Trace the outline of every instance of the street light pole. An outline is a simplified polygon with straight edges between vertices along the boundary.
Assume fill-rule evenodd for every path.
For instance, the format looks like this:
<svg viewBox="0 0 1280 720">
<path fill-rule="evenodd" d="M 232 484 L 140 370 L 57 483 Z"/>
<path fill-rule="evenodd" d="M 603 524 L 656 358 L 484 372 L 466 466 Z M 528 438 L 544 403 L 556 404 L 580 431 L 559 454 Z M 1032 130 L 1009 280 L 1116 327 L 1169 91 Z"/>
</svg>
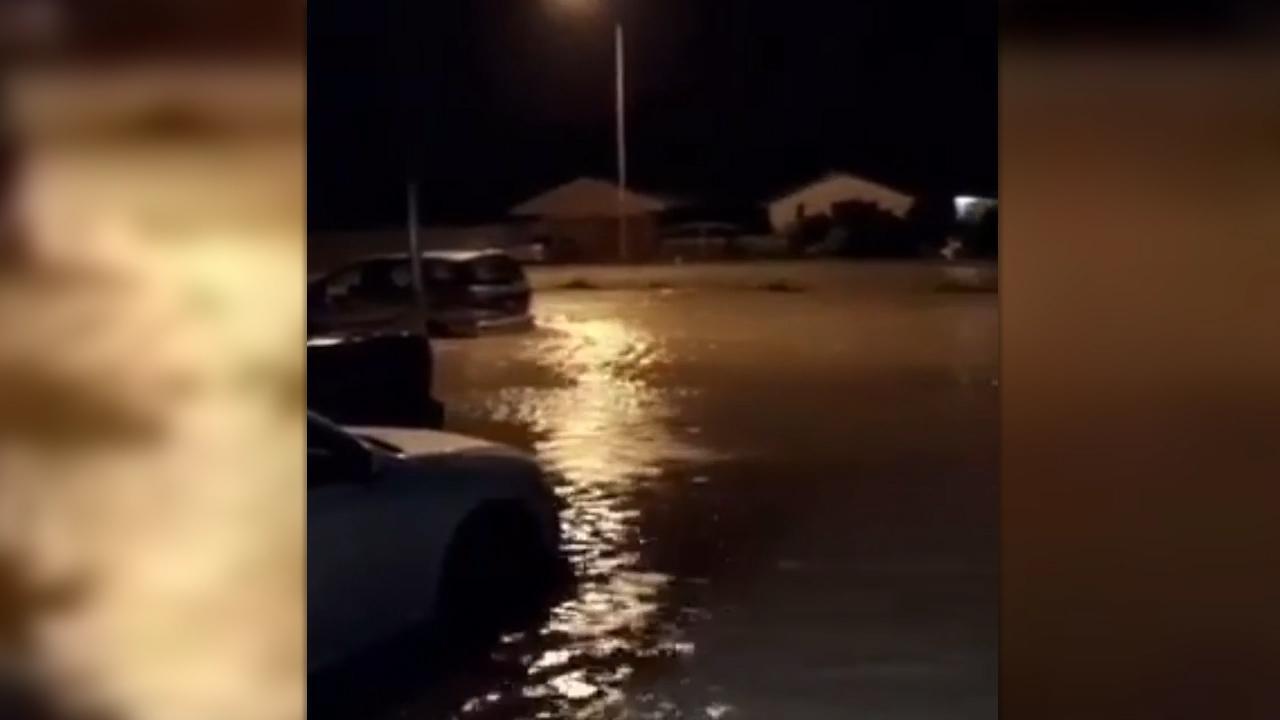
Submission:
<svg viewBox="0 0 1280 720">
<path fill-rule="evenodd" d="M 621 261 L 626 262 L 628 258 L 626 203 L 627 183 L 627 163 L 625 109 L 626 100 L 625 87 L 625 57 L 624 34 L 622 20 L 618 19 L 615 24 L 616 113 L 618 192 L 617 201 L 619 256 Z"/>
<path fill-rule="evenodd" d="M 424 117 L 423 106 L 418 99 L 420 91 L 418 84 L 423 67 L 421 36 L 413 31 L 422 17 L 413 12 L 418 6 L 410 0 L 401 0 L 399 8 L 401 13 L 398 57 L 400 74 L 400 109 L 404 117 L 401 123 L 402 140 L 407 150 L 405 173 L 406 224 L 408 257 L 413 293 L 413 307 L 416 328 L 429 338 L 428 319 L 429 308 L 424 279 L 419 210 L 419 169 L 422 152 L 421 129 Z"/>
<path fill-rule="evenodd" d="M 418 185 L 412 178 L 407 184 L 407 204 L 408 216 L 407 221 L 409 256 L 409 265 L 414 295 L 414 303 L 418 324 L 424 333 L 428 334 L 428 312 L 422 263 L 422 250 L 419 233 L 418 196 Z"/>
</svg>

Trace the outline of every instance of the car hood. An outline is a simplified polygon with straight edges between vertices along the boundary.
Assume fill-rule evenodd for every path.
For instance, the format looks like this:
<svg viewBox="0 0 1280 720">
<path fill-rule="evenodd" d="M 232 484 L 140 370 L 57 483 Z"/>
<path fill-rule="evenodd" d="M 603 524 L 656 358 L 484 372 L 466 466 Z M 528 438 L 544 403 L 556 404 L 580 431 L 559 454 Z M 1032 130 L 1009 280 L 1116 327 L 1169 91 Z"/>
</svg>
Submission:
<svg viewBox="0 0 1280 720">
<path fill-rule="evenodd" d="M 367 436 L 400 448 L 403 454 L 409 457 L 448 454 L 488 450 L 500 453 L 509 452 L 504 446 L 475 438 L 444 432 L 425 429 L 366 427 L 348 427 L 348 431 L 354 434 Z"/>
<path fill-rule="evenodd" d="M 471 502 L 495 498 L 517 498 L 529 501 L 546 512 L 548 517 L 554 517 L 555 496 L 547 484 L 537 459 L 509 446 L 455 434 L 423 429 L 350 427 L 347 431 L 396 446 L 400 453 L 384 467 L 394 473 L 407 472 L 406 477 L 421 479 L 423 469 L 435 482 L 441 498 L 452 497 L 461 502 Z M 555 525 L 555 520 L 548 520 L 548 526 Z"/>
</svg>

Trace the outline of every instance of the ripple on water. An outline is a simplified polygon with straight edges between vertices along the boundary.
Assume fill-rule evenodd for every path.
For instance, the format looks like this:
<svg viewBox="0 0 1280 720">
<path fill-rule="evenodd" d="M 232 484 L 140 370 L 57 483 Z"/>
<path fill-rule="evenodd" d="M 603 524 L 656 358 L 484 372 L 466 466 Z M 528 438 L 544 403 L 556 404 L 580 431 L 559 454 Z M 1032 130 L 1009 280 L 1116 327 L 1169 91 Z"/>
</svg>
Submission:
<svg viewBox="0 0 1280 720">
<path fill-rule="evenodd" d="M 568 505 L 562 513 L 565 550 L 575 568 L 578 592 L 554 608 L 540 632 L 509 637 L 494 654 L 523 666 L 524 678 L 474 696 L 461 707 L 463 717 L 506 716 L 514 704 L 525 717 L 598 717 L 614 713 L 626 700 L 624 689 L 638 662 L 652 658 L 684 656 L 695 651 L 672 619 L 663 619 L 663 597 L 673 578 L 647 567 L 640 551 L 638 493 L 675 464 L 711 461 L 715 456 L 669 430 L 679 391 L 651 385 L 646 377 L 666 360 L 667 349 L 654 336 L 620 319 L 539 318 L 540 327 L 550 330 L 529 346 L 526 358 L 551 372 L 556 381 L 551 387 L 510 387 L 486 397 L 479 410 L 487 419 L 523 425 L 535 436 L 535 451 L 553 477 L 558 492 Z M 672 716 L 662 711 L 648 717 Z"/>
</svg>

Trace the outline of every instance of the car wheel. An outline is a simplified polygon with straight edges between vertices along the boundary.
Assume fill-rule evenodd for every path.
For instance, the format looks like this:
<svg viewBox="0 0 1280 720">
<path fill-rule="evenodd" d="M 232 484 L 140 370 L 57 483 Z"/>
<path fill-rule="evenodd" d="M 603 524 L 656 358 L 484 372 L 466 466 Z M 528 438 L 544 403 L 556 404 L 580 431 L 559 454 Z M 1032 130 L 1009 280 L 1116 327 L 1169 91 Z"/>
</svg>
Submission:
<svg viewBox="0 0 1280 720">
<path fill-rule="evenodd" d="M 443 629 L 453 642 L 486 642 L 501 632 L 518 627 L 534 619 L 542 608 L 552 583 L 553 559 L 545 546 L 535 523 L 523 509 L 514 504 L 494 503 L 471 514 L 455 532 L 446 559 L 440 588 L 439 617 Z"/>
</svg>

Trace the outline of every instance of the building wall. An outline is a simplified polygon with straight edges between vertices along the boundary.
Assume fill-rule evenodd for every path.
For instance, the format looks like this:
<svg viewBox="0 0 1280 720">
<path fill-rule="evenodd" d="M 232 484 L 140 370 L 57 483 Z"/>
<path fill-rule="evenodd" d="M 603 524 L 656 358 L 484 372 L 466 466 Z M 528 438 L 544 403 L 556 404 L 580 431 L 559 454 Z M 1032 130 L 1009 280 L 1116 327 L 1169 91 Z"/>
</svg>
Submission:
<svg viewBox="0 0 1280 720">
<path fill-rule="evenodd" d="M 528 235 L 529 241 L 546 243 L 546 258 L 551 261 L 571 262 L 578 261 L 593 262 L 614 261 L 620 259 L 619 226 L 615 217 L 592 218 L 544 218 L 531 227 Z M 659 234 L 657 218 L 653 215 L 640 215 L 627 218 L 627 255 L 629 260 L 650 260 L 657 255 Z"/>
<path fill-rule="evenodd" d="M 778 234 L 788 234 L 793 228 L 799 217 L 814 217 L 822 215 L 831 215 L 833 206 L 843 202 L 860 201 L 874 204 L 900 217 L 905 217 L 915 202 L 913 198 L 880 185 L 852 177 L 836 176 L 816 182 L 768 205 L 771 226 Z"/>
</svg>

